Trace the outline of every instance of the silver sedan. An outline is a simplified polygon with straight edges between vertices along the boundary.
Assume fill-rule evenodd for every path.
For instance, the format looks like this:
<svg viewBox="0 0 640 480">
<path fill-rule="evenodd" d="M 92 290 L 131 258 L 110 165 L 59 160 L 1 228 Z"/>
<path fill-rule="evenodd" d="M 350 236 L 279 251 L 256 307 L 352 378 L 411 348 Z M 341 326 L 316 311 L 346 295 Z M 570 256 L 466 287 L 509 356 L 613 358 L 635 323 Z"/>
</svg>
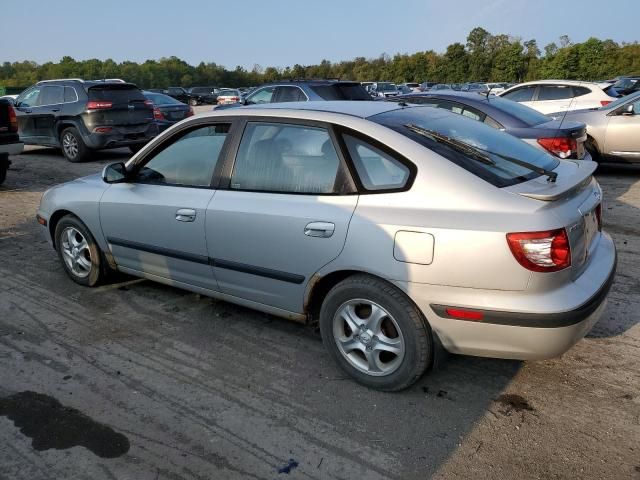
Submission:
<svg viewBox="0 0 640 480">
<path fill-rule="evenodd" d="M 587 125 L 587 138 L 586 146 L 595 161 L 623 163 L 640 163 L 640 91 L 625 97 L 622 97 L 607 105 L 599 108 L 567 112 L 566 116 L 562 113 L 554 114 L 554 117 L 583 122 Z"/>
<path fill-rule="evenodd" d="M 616 256 L 613 241 L 601 228 L 601 189 L 592 175 L 595 163 L 563 161 L 493 128 L 441 109 L 367 101 L 287 104 L 226 110 L 193 117 L 171 127 L 127 162 L 106 166 L 102 174 L 86 177 L 50 189 L 44 194 L 36 217 L 70 278 L 81 285 L 96 286 L 114 269 L 302 322 L 318 322 L 324 343 L 333 359 L 354 379 L 372 388 L 395 391 L 409 386 L 425 372 L 440 349 L 455 353 L 518 359 L 537 359 L 558 356 L 583 337 L 600 317 L 615 272 Z"/>
</svg>

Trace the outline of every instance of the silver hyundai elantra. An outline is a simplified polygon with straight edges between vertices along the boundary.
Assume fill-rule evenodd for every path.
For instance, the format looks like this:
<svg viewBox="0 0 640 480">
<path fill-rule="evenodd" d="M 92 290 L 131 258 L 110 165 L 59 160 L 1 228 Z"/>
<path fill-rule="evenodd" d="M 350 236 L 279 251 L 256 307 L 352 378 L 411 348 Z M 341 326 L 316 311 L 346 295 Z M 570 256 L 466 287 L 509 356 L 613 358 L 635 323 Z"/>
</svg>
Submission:
<svg viewBox="0 0 640 480">
<path fill-rule="evenodd" d="M 313 102 L 233 109 L 196 116 L 180 122 L 149 143 L 128 162 L 108 165 L 103 172 L 51 188 L 43 196 L 37 217 L 72 281 L 91 287 L 105 280 L 114 269 L 302 322 L 318 322 L 329 355 L 354 379 L 377 390 L 398 390 L 409 386 L 431 366 L 437 348 L 460 354 L 519 359 L 540 359 L 560 355 L 586 334 L 600 317 L 615 273 L 616 253 L 611 237 L 602 231 L 602 192 L 593 175 L 595 163 L 560 160 L 505 133 L 442 109 L 391 102 Z"/>
</svg>

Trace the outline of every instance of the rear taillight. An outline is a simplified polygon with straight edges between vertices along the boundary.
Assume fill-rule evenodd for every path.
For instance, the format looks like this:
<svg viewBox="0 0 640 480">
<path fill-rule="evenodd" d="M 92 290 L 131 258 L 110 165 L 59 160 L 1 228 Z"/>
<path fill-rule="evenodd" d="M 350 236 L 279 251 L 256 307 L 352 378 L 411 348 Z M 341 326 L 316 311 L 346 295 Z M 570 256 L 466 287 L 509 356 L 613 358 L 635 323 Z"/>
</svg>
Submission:
<svg viewBox="0 0 640 480">
<path fill-rule="evenodd" d="M 232 97 L 231 96 L 229 100 L 232 102 L 238 102 L 240 98 L 236 96 Z"/>
<path fill-rule="evenodd" d="M 157 107 L 153 109 L 153 113 L 154 119 L 159 120 L 165 120 L 165 116 L 164 115 L 159 108 L 158 109 Z"/>
<path fill-rule="evenodd" d="M 535 232 L 529 232 L 507 233 L 507 241 L 512 252 L 517 261 L 526 269 L 537 272 L 555 272 L 566 268 L 571 265 L 571 252 L 567 233 L 565 228 L 555 230 Z"/>
<path fill-rule="evenodd" d="M 8 108 L 9 127 L 9 131 L 14 133 L 18 132 L 18 126 L 17 119 L 15 111 L 12 106 L 9 105 Z"/>
<path fill-rule="evenodd" d="M 569 158 L 576 154 L 577 150 L 577 143 L 576 139 L 565 137 L 553 137 L 551 138 L 541 138 L 537 140 L 539 144 L 551 153 L 560 158 L 564 159 Z"/>
<path fill-rule="evenodd" d="M 154 105 L 152 101 L 148 99 L 144 101 L 144 103 L 146 106 L 153 107 Z"/>
<path fill-rule="evenodd" d="M 192 107 L 189 107 L 189 110 L 185 116 L 185 117 L 189 117 L 194 115 L 194 111 Z"/>
<path fill-rule="evenodd" d="M 112 102 L 106 101 L 88 101 L 87 104 L 87 110 L 109 109 L 112 108 L 113 104 Z"/>
<path fill-rule="evenodd" d="M 601 102 L 600 100 L 601 106 L 605 106 L 613 102 L 609 100 L 601 100 Z"/>
<path fill-rule="evenodd" d="M 595 210 L 594 210 L 597 222 L 598 227 L 598 231 L 602 231 L 602 205 L 601 203 L 596 206 Z"/>
</svg>

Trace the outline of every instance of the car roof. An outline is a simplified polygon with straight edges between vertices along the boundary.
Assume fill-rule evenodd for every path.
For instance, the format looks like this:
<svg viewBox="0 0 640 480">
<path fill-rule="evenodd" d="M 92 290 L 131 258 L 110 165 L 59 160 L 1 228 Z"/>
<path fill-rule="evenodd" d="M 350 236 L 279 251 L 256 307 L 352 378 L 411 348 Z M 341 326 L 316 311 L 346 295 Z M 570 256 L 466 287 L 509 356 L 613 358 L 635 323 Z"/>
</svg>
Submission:
<svg viewBox="0 0 640 480">
<path fill-rule="evenodd" d="M 290 102 L 254 105 L 234 109 L 235 111 L 266 110 L 301 110 L 343 114 L 363 118 L 367 118 L 379 114 L 408 107 L 399 105 L 395 102 L 375 101 L 364 101 L 319 101 L 297 102 Z"/>
<path fill-rule="evenodd" d="M 360 82 L 347 80 L 316 79 L 311 79 L 307 80 L 301 79 L 303 80 L 291 80 L 275 81 L 262 84 L 257 88 L 274 85 L 324 85 L 347 84 L 360 84 Z"/>
<path fill-rule="evenodd" d="M 585 85 L 598 86 L 598 83 L 588 81 L 572 80 L 563 80 L 545 79 L 543 80 L 538 80 L 520 83 L 514 86 L 534 85 L 541 84 L 560 84 L 573 86 L 574 85 L 578 86 L 579 85 Z"/>
</svg>

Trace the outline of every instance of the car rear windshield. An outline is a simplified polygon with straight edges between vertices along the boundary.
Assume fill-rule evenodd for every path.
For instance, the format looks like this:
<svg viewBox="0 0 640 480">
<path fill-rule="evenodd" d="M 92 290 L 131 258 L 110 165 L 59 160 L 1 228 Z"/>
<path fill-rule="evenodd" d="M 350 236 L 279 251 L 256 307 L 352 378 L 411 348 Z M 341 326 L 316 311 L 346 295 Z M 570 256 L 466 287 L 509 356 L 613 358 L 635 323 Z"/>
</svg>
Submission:
<svg viewBox="0 0 640 480">
<path fill-rule="evenodd" d="M 526 125 L 530 127 L 542 124 L 550 121 L 551 119 L 538 111 L 514 101 L 498 97 L 491 97 L 487 99 L 487 103 L 504 112 L 511 116 L 516 118 Z"/>
<path fill-rule="evenodd" d="M 146 97 L 153 102 L 155 106 L 174 105 L 183 105 L 183 103 L 167 95 L 156 93 L 146 93 Z"/>
<path fill-rule="evenodd" d="M 504 187 L 524 182 L 540 176 L 540 174 L 506 159 L 508 157 L 531 164 L 537 167 L 552 171 L 560 162 L 547 153 L 524 142 L 517 138 L 476 121 L 432 107 L 410 107 L 374 115 L 368 119 L 388 127 L 410 138 L 454 163 L 497 187 Z M 432 137 L 419 134 L 407 126 L 412 126 L 427 130 L 473 147 L 483 154 L 490 161 L 484 162 L 475 157 L 445 143 L 437 141 Z"/>
<path fill-rule="evenodd" d="M 192 87 L 190 90 L 191 93 L 203 93 L 207 94 L 213 92 L 214 88 L 212 86 L 211 88 L 207 87 Z"/>
<path fill-rule="evenodd" d="M 90 87 L 88 91 L 89 100 L 94 101 L 110 101 L 117 104 L 120 103 L 126 103 L 138 101 L 145 102 L 145 97 L 140 89 L 134 85 L 122 84 L 113 84 L 109 85 L 99 85 Z"/>
<path fill-rule="evenodd" d="M 357 83 L 341 83 L 339 84 L 315 85 L 309 86 L 313 91 L 325 100 L 371 100 L 371 97 L 362 85 Z"/>
</svg>

